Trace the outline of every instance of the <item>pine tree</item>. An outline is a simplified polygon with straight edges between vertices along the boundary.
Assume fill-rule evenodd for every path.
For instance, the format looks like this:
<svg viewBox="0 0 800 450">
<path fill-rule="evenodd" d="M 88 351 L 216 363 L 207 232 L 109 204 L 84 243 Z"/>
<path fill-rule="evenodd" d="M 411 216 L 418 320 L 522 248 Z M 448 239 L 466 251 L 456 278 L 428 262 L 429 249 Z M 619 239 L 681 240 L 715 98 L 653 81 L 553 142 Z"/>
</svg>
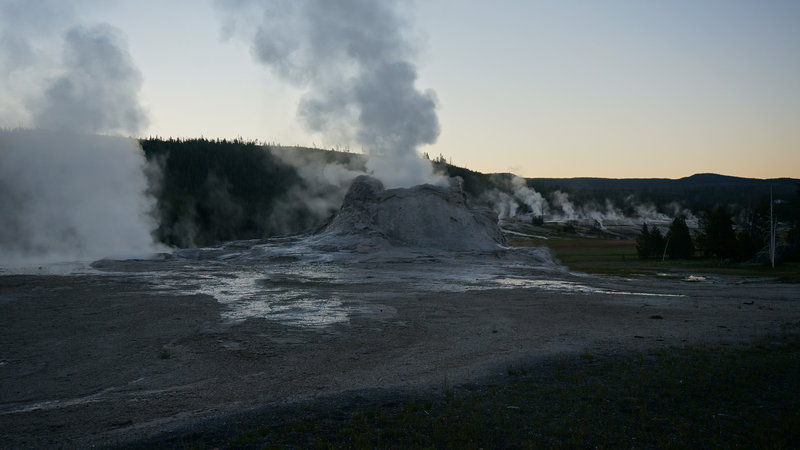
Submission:
<svg viewBox="0 0 800 450">
<path fill-rule="evenodd" d="M 642 230 L 639 234 L 639 237 L 636 238 L 636 254 L 638 254 L 640 259 L 645 259 L 649 258 L 651 253 L 650 246 L 650 229 L 647 228 L 647 224 L 643 222 L 642 226 Z"/>
<path fill-rule="evenodd" d="M 652 239 L 650 231 L 646 223 L 643 223 L 641 232 L 636 241 L 636 246 L 638 257 L 641 259 L 649 259 L 652 255 Z"/>
<path fill-rule="evenodd" d="M 789 203 L 789 220 L 791 221 L 792 227 L 787 236 L 788 249 L 787 256 L 789 260 L 800 261 L 800 184 L 798 184 L 796 192 Z"/>
<path fill-rule="evenodd" d="M 663 257 L 664 248 L 665 244 L 665 239 L 662 233 L 659 228 L 653 227 L 651 234 L 651 240 L 652 256 L 659 259 Z"/>
<path fill-rule="evenodd" d="M 637 239 L 636 247 L 638 256 L 642 259 L 655 258 L 661 258 L 664 250 L 664 238 L 660 230 L 656 227 L 649 228 L 645 222 L 642 227 L 641 233 Z"/>
<path fill-rule="evenodd" d="M 715 256 L 719 258 L 735 258 L 737 247 L 736 235 L 733 229 L 733 222 L 731 214 L 723 207 L 718 207 L 705 219 L 701 238 L 701 242 L 704 253 L 708 256 Z"/>
<path fill-rule="evenodd" d="M 678 216 L 673 221 L 667 233 L 667 245 L 666 254 L 672 259 L 685 259 L 689 258 L 693 255 L 695 250 L 690 233 L 684 216 Z"/>
</svg>

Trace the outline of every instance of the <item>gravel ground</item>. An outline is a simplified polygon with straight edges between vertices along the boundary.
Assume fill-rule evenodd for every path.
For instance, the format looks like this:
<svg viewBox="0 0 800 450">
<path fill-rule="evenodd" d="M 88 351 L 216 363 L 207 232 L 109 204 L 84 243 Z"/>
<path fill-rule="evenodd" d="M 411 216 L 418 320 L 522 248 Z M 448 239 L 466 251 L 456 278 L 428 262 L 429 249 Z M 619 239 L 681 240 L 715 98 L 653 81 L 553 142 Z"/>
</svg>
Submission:
<svg viewBox="0 0 800 450">
<path fill-rule="evenodd" d="M 338 320 L 309 322 L 274 319 L 301 316 L 309 310 L 231 315 L 237 304 L 221 301 L 216 291 L 185 287 L 199 279 L 209 283 L 242 278 L 242 272 L 222 273 L 218 267 L 190 267 L 174 273 L 179 264 L 172 261 L 170 279 L 159 278 L 155 262 L 145 269 L 65 274 L 0 274 L 0 440 L 5 448 L 106 446 L 133 443 L 211 420 L 241 417 L 252 411 L 374 392 L 421 391 L 477 380 L 504 372 L 508 366 L 587 351 L 600 355 L 665 346 L 750 340 L 778 330 L 783 323 L 800 321 L 800 286 L 727 278 L 689 282 L 676 279 L 617 279 L 564 274 L 539 276 L 539 283 L 525 283 L 526 274 L 518 270 L 511 282 L 500 288 L 493 284 L 480 289 L 420 289 L 418 285 L 385 281 L 355 282 L 334 287 L 291 280 L 292 303 L 303 297 L 328 298 L 335 289 Z M 261 296 L 284 295 L 265 288 Z"/>
</svg>

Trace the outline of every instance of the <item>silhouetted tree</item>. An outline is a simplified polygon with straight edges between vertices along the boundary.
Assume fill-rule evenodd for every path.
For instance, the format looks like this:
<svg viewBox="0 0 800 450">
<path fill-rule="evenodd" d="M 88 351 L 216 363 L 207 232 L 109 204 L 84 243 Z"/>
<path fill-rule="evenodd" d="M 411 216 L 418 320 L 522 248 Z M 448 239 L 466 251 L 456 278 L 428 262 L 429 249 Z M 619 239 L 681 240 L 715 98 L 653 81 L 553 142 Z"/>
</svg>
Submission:
<svg viewBox="0 0 800 450">
<path fill-rule="evenodd" d="M 653 252 L 651 239 L 652 241 L 651 233 L 646 223 L 643 223 L 641 232 L 636 241 L 636 248 L 639 259 L 647 259 L 651 257 Z"/>
<path fill-rule="evenodd" d="M 702 234 L 700 238 L 701 247 L 706 256 L 714 256 L 720 258 L 734 258 L 736 255 L 737 244 L 736 235 L 733 228 L 733 222 L 732 217 L 726 208 L 721 206 L 714 209 L 708 216 L 703 219 Z"/>
<path fill-rule="evenodd" d="M 762 199 L 759 203 L 757 207 L 750 207 L 743 209 L 739 216 L 739 226 L 740 230 L 736 233 L 736 258 L 741 261 L 753 259 L 761 250 L 765 249 L 769 241 L 769 206 L 768 201 Z"/>
<path fill-rule="evenodd" d="M 657 258 L 661 258 L 664 250 L 664 238 L 661 232 L 657 227 L 649 228 L 646 223 L 642 225 L 642 229 L 637 241 L 636 247 L 638 256 L 642 259 Z"/>
<path fill-rule="evenodd" d="M 653 230 L 651 232 L 651 238 L 653 250 L 653 256 L 656 258 L 662 258 L 664 253 L 665 239 L 662 233 L 659 228 L 653 226 Z"/>
<path fill-rule="evenodd" d="M 796 192 L 789 202 L 788 206 L 789 214 L 788 218 L 792 225 L 788 233 L 787 238 L 788 249 L 787 254 L 787 259 L 795 261 L 800 261 L 800 184 L 798 184 Z"/>
<path fill-rule="evenodd" d="M 678 216 L 673 221 L 666 235 L 667 242 L 666 254 L 672 259 L 684 259 L 689 258 L 694 254 L 695 250 L 689 229 L 684 216 Z"/>
</svg>

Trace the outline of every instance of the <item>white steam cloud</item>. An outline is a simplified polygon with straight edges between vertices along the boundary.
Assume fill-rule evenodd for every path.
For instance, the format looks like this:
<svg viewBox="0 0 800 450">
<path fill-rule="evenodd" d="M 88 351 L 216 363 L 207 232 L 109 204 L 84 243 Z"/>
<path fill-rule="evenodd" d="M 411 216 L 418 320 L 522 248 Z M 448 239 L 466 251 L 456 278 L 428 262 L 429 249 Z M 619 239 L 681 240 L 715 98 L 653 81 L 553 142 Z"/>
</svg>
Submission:
<svg viewBox="0 0 800 450">
<path fill-rule="evenodd" d="M 526 205 L 534 216 L 542 216 L 547 208 L 547 202 L 540 193 L 527 186 L 527 182 L 522 178 L 514 175 L 511 181 L 512 185 L 512 189 L 514 196 Z"/>
<path fill-rule="evenodd" d="M 0 0 L 0 124 L 19 126 L 29 123 L 29 113 L 27 106 L 31 98 L 39 94 L 45 80 L 55 68 L 60 49 L 55 44 L 66 26 L 74 22 L 74 8 L 71 3 L 60 0 Z"/>
<path fill-rule="evenodd" d="M 509 193 L 497 190 L 487 192 L 484 196 L 484 200 L 491 204 L 497 213 L 499 218 L 503 219 L 515 217 L 520 209 L 520 205 L 525 205 L 527 208 L 526 212 L 538 217 L 543 217 L 549 210 L 549 205 L 546 199 L 538 192 L 528 186 L 525 179 L 512 174 L 508 187 Z"/>
<path fill-rule="evenodd" d="M 297 230 L 298 222 L 302 230 L 321 223 L 332 216 L 341 206 L 347 191 L 353 179 L 360 175 L 365 175 L 356 158 L 347 163 L 327 161 L 323 153 L 298 151 L 298 149 L 289 147 L 277 147 L 272 149 L 272 154 L 282 162 L 294 168 L 302 181 L 298 184 L 291 187 L 285 195 L 277 201 L 273 212 L 268 218 L 271 228 L 281 233 L 290 233 Z"/>
<path fill-rule="evenodd" d="M 138 255 L 159 250 L 151 235 L 156 223 L 151 215 L 153 200 L 148 194 L 149 178 L 158 177 L 146 163 L 143 151 L 135 139 L 90 134 L 134 134 L 142 131 L 146 123 L 146 116 L 138 100 L 142 78 L 127 50 L 127 45 L 121 32 L 108 25 L 78 26 L 74 24 L 73 2 L 0 0 L 0 79 L 11 83 L 0 91 L 5 107 L 0 112 L 0 264 L 42 262 Z M 50 47 L 58 43 L 63 54 L 59 57 Z M 27 123 L 39 129 L 10 129 Z"/>
<path fill-rule="evenodd" d="M 34 103 L 33 123 L 39 128 L 88 133 L 136 134 L 145 127 L 146 116 L 137 98 L 142 85 L 142 78 L 126 49 L 127 45 L 121 32 L 111 26 L 103 24 L 90 27 L 77 26 L 68 30 L 65 36 L 65 47 L 62 73 L 46 89 L 43 96 Z"/>
<path fill-rule="evenodd" d="M 135 140 L 121 137 L 82 135 L 34 130 L 0 131 L 0 263 L 30 260 L 35 261 L 53 261 L 137 255 L 155 250 L 150 232 L 156 226 L 149 214 L 154 204 L 143 194 L 147 191 L 146 164 L 143 153 Z"/>
<path fill-rule="evenodd" d="M 404 24 L 396 1 L 352 0 L 297 0 L 289 1 L 217 0 L 216 4 L 226 16 L 224 31 L 228 34 L 242 37 L 251 43 L 254 57 L 284 81 L 306 89 L 298 107 L 298 117 L 312 132 L 319 132 L 334 139 L 359 143 L 369 156 L 367 168 L 388 187 L 408 187 L 423 183 L 442 183 L 444 179 L 434 174 L 430 162 L 421 158 L 417 152 L 418 146 L 435 143 L 439 133 L 435 94 L 431 91 L 422 92 L 416 88 L 417 71 L 412 62 L 414 50 L 402 33 Z"/>
<path fill-rule="evenodd" d="M 524 178 L 512 175 L 504 190 L 493 190 L 483 194 L 483 201 L 491 204 L 500 219 L 508 219 L 523 215 L 538 217 L 547 222 L 568 222 L 572 221 L 583 222 L 591 221 L 603 228 L 606 223 L 623 224 L 660 223 L 667 224 L 675 217 L 684 216 L 689 224 L 697 224 L 697 219 L 690 210 L 683 208 L 676 201 L 666 205 L 667 213 L 659 212 L 655 205 L 651 203 L 638 201 L 633 195 L 624 199 L 625 205 L 634 211 L 632 215 L 627 215 L 611 199 L 606 199 L 602 205 L 592 201 L 577 205 L 570 197 L 568 193 L 557 190 L 550 193 L 547 198 L 529 186 Z"/>
</svg>

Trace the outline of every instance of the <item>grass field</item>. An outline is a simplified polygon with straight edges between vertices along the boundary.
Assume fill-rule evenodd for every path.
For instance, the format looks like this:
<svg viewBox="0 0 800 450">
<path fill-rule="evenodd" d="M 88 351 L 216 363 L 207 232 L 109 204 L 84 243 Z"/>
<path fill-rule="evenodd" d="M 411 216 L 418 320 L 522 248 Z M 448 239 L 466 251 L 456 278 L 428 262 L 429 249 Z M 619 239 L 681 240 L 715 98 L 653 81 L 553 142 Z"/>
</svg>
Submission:
<svg viewBox="0 0 800 450">
<path fill-rule="evenodd" d="M 639 259 L 636 252 L 635 241 L 623 240 L 557 236 L 549 239 L 525 239 L 516 238 L 509 241 L 510 246 L 539 246 L 548 247 L 559 262 L 574 271 L 630 277 L 639 276 L 655 276 L 659 274 L 678 276 L 689 274 L 711 274 L 753 277 L 768 277 L 787 282 L 800 282 L 800 263 L 781 263 L 774 269 L 764 264 L 750 263 L 736 263 L 700 258 L 685 260 L 645 260 Z"/>
</svg>

